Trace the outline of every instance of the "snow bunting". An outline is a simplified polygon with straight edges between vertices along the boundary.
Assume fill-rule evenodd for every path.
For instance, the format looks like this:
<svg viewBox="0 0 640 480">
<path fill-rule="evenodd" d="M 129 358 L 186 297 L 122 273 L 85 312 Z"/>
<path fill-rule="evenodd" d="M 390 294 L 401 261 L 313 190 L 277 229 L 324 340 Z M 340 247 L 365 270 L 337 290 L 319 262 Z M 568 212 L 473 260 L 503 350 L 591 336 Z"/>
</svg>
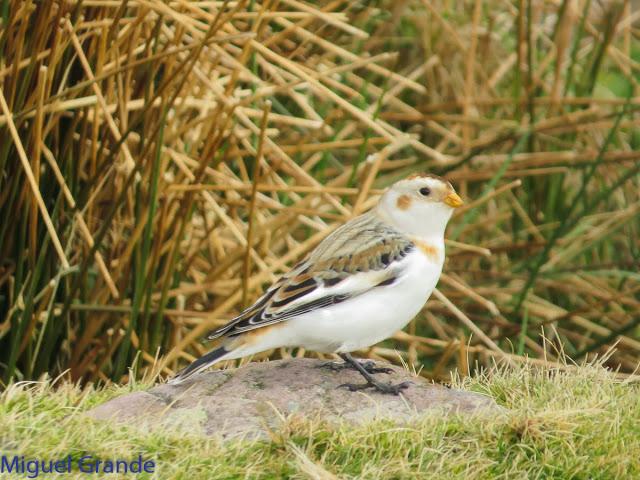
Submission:
<svg viewBox="0 0 640 480">
<path fill-rule="evenodd" d="M 298 264 L 271 286 L 261 298 L 231 321 L 208 335 L 209 340 L 223 338 L 221 346 L 202 356 L 176 375 L 169 383 L 178 383 L 219 361 L 238 358 L 280 347 L 299 347 L 324 353 L 337 353 L 346 363 L 326 365 L 334 369 L 355 368 L 365 377 L 367 383 L 342 385 L 353 391 L 368 388 L 395 394 L 408 387 L 407 383 L 394 385 L 377 381 L 372 374 L 389 370 L 376 368 L 374 362 L 358 362 L 348 353 L 366 348 L 391 336 L 406 325 L 421 310 L 438 282 L 445 258 L 444 232 L 453 210 L 464 204 L 449 182 L 437 176 L 428 174 L 415 174 L 392 185 L 381 197 L 376 207 L 342 226 L 324 239 L 307 258 Z"/>
</svg>

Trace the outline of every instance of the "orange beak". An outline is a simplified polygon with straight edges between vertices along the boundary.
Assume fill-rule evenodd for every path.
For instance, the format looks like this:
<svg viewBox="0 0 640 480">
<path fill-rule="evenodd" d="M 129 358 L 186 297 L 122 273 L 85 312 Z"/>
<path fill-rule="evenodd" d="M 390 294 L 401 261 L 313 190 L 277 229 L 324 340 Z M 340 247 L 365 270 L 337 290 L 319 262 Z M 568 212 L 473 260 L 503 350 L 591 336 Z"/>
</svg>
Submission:
<svg viewBox="0 0 640 480">
<path fill-rule="evenodd" d="M 464 203 L 462 199 L 454 192 L 449 193 L 444 199 L 444 203 L 451 207 L 456 208 L 462 206 Z"/>
</svg>

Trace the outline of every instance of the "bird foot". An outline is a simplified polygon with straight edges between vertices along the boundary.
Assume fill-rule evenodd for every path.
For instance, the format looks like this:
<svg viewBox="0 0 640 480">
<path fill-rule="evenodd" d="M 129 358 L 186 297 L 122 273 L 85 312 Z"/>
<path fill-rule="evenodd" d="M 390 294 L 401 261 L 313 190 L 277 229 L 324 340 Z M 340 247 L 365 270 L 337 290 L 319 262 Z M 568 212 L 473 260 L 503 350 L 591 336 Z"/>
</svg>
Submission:
<svg viewBox="0 0 640 480">
<path fill-rule="evenodd" d="M 358 362 L 363 368 L 366 372 L 371 374 L 380 373 L 384 373 L 388 374 L 393 372 L 393 369 L 385 367 L 377 367 L 374 361 L 369 360 L 367 361 Z M 318 368 L 323 368 L 331 370 L 337 372 L 346 369 L 356 369 L 355 367 L 347 362 L 327 362 L 318 366 Z"/>
<path fill-rule="evenodd" d="M 346 388 L 352 392 L 363 390 L 370 388 L 382 393 L 387 394 L 399 395 L 402 390 L 409 388 L 412 383 L 413 382 L 407 381 L 397 384 L 383 383 L 373 381 L 375 382 L 370 382 L 359 384 L 346 383 L 338 386 L 338 388 Z"/>
</svg>

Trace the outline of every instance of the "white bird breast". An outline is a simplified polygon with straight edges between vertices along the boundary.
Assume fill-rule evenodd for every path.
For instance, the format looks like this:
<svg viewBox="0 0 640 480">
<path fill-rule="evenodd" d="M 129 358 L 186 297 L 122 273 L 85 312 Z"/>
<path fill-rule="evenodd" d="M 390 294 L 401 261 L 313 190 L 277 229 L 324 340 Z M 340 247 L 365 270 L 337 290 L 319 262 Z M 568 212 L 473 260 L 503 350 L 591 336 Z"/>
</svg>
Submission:
<svg viewBox="0 0 640 480">
<path fill-rule="evenodd" d="M 265 335 L 259 342 L 235 352 L 235 356 L 247 355 L 273 348 L 288 346 L 300 346 L 310 350 L 322 352 L 348 352 L 368 347 L 390 337 L 409 323 L 424 305 L 434 289 L 441 274 L 444 257 L 444 245 L 441 246 L 437 260 L 429 258 L 417 248 L 403 259 L 406 269 L 401 277 L 389 286 L 377 287 L 357 297 L 335 305 L 317 310 L 285 322 Z"/>
</svg>

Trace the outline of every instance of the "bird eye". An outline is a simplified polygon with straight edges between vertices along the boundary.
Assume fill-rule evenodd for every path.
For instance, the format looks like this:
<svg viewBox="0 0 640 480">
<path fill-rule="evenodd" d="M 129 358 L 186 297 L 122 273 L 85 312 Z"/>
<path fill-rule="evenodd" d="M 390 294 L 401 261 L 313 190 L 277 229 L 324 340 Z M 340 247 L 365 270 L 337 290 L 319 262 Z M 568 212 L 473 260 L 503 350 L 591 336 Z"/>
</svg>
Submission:
<svg viewBox="0 0 640 480">
<path fill-rule="evenodd" d="M 426 196 L 430 195 L 431 191 L 428 187 L 424 187 L 420 189 L 419 188 L 419 193 L 424 196 Z"/>
</svg>

